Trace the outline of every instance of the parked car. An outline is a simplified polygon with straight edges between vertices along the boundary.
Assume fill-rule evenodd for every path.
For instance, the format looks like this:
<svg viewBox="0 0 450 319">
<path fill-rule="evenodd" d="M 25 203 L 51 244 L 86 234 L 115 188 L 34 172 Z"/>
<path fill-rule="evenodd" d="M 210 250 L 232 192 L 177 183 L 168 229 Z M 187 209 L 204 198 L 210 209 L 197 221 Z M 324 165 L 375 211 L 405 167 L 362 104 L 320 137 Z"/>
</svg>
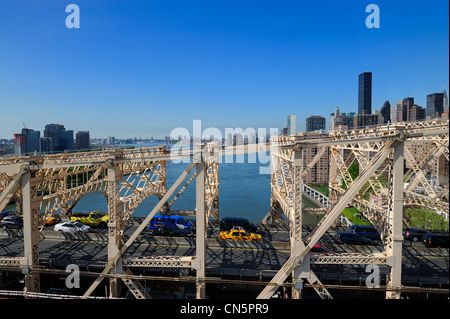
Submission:
<svg viewBox="0 0 450 319">
<path fill-rule="evenodd" d="M 423 243 L 424 243 L 426 247 L 440 247 L 449 248 L 449 233 L 437 233 L 427 232 L 423 237 Z"/>
<path fill-rule="evenodd" d="M 352 225 L 349 230 L 365 238 L 367 238 L 373 241 L 381 241 L 381 238 L 379 234 L 376 229 L 372 226 L 364 225 Z"/>
<path fill-rule="evenodd" d="M 256 224 L 251 222 L 247 219 L 246 218 L 232 217 L 223 217 L 220 223 L 220 230 L 223 231 L 227 231 L 233 229 L 233 227 L 241 227 L 245 229 L 246 231 L 255 233 L 259 230 Z"/>
<path fill-rule="evenodd" d="M 70 221 L 68 222 L 64 222 L 56 224 L 54 228 L 55 231 L 64 232 L 89 232 L 92 230 L 90 226 L 85 225 L 79 221 Z"/>
<path fill-rule="evenodd" d="M 166 226 L 161 226 L 156 228 L 150 229 L 149 233 L 152 235 L 161 236 L 173 236 L 177 237 L 186 236 L 193 236 L 194 234 L 192 231 L 186 228 L 181 230 L 178 226 L 174 225 L 164 225 Z"/>
<path fill-rule="evenodd" d="M 372 244 L 372 240 L 361 236 L 358 234 L 354 232 L 348 231 L 338 231 L 335 236 L 334 241 L 338 244 L 362 244 L 367 245 Z"/>
<path fill-rule="evenodd" d="M 4 228 L 19 229 L 23 228 L 23 219 L 22 217 L 14 216 L 5 216 L 0 222 L 0 228 Z"/>
<path fill-rule="evenodd" d="M 415 242 L 420 241 L 424 238 L 423 237 L 427 232 L 426 230 L 418 228 L 409 228 L 411 229 L 407 229 L 403 230 L 403 236 L 405 240 L 413 241 Z"/>
</svg>

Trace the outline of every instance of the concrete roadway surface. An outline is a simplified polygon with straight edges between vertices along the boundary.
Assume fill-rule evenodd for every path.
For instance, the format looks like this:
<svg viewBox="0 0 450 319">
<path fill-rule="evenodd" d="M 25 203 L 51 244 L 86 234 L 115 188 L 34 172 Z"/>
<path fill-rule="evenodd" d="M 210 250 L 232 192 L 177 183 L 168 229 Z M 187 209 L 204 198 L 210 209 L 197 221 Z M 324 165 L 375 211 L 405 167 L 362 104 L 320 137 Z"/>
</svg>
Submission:
<svg viewBox="0 0 450 319">
<path fill-rule="evenodd" d="M 206 267 L 211 268 L 231 268 L 265 270 L 278 270 L 290 256 L 289 235 L 287 229 L 277 228 L 266 228 L 262 227 L 260 233 L 265 240 L 261 243 L 254 243 L 218 240 L 219 228 L 213 228 L 208 232 L 209 244 L 207 248 L 207 254 Z M 94 240 L 67 240 L 62 237 L 55 239 L 48 238 L 40 240 L 40 257 L 52 259 L 102 261 L 107 262 L 107 242 L 105 230 L 95 230 L 104 239 Z M 405 240 L 403 250 L 403 276 L 438 277 L 449 277 L 449 250 L 444 248 L 427 248 L 421 243 L 412 243 Z M 127 257 L 152 256 L 190 256 L 195 255 L 195 239 L 186 239 L 154 238 L 143 231 L 141 240 L 131 246 L 127 251 Z M 372 245 L 368 246 L 358 245 L 338 245 L 333 242 L 334 230 L 329 230 L 321 239 L 319 244 L 338 253 L 345 252 L 360 253 L 381 252 L 382 246 Z M 0 256 L 23 256 L 23 237 L 6 237 L 4 232 L 0 238 Z M 365 265 L 312 265 L 312 269 L 318 274 L 322 273 L 345 274 L 365 273 Z M 132 224 L 125 230 L 125 235 L 131 235 L 137 224 Z M 44 234 L 53 232 L 44 230 Z M 384 271 L 381 265 L 380 272 Z"/>
</svg>

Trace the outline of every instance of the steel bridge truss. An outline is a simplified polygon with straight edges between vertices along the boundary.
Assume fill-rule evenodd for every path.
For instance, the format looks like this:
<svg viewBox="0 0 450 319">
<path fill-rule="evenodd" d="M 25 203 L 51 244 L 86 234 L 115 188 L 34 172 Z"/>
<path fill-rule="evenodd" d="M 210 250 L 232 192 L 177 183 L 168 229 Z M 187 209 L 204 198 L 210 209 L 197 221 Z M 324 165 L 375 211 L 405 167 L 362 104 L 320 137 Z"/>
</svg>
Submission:
<svg viewBox="0 0 450 319">
<path fill-rule="evenodd" d="M 322 298 L 331 298 L 330 293 L 322 287 L 318 278 L 310 269 L 310 263 L 357 264 L 377 263 L 388 265 L 386 298 L 400 298 L 401 276 L 402 221 L 407 222 L 403 215 L 403 207 L 424 207 L 438 209 L 448 216 L 448 203 L 442 199 L 448 198 L 448 169 L 445 186 L 437 189 L 428 183 L 427 174 L 435 174 L 437 164 L 448 168 L 449 156 L 449 119 L 412 123 L 398 123 L 389 127 L 368 128 L 359 130 L 329 132 L 327 136 L 315 139 L 305 139 L 301 136 L 279 137 L 273 139 L 270 147 L 272 171 L 271 182 L 271 210 L 262 222 L 278 222 L 288 224 L 290 231 L 291 256 L 261 293 L 258 298 L 270 298 L 278 287 L 291 275 L 295 284 L 307 279 Z M 120 296 L 119 281 L 123 282 L 137 298 L 151 298 L 138 281 L 132 279 L 130 267 L 184 267 L 196 270 L 198 298 L 205 298 L 205 271 L 206 231 L 209 218 L 219 220 L 219 200 L 218 149 L 216 145 L 208 144 L 199 148 L 175 156 L 162 147 L 127 150 L 109 150 L 92 152 L 7 158 L 0 159 L 0 209 L 3 210 L 10 201 L 15 199 L 18 209 L 23 215 L 24 257 L 0 257 L 0 265 L 14 267 L 21 266 L 25 275 L 25 292 L 39 292 L 39 232 L 47 218 L 57 213 L 68 215 L 84 194 L 95 192 L 103 194 L 107 200 L 109 220 L 108 225 L 108 264 L 83 297 L 89 297 L 104 278 L 109 278 L 109 296 Z M 196 187 L 196 256 L 159 256 L 127 257 L 126 252 L 157 212 L 169 213 L 171 207 L 194 179 Z M 348 254 L 312 255 L 308 252 L 321 238 L 348 204 L 356 206 L 380 233 L 385 250 L 378 254 Z M 319 194 L 303 183 L 304 177 L 326 152 L 330 157 L 329 197 Z M 154 195 L 160 200 L 127 241 L 123 242 L 124 228 L 134 210 L 147 198 Z M 317 209 L 326 214 L 309 234 L 302 235 L 302 217 L 309 209 L 302 209 L 302 193 L 321 202 L 321 208 Z M 190 158 L 191 162 L 168 190 L 166 184 L 167 162 L 176 158 Z M 317 153 L 311 162 L 304 165 L 302 152 L 309 147 L 317 148 Z M 359 165 L 359 176 L 353 176 L 349 170 L 354 161 Z M 367 193 L 376 194 L 377 204 L 367 200 Z M 300 297 L 300 291 L 294 288 L 293 297 Z"/>
<path fill-rule="evenodd" d="M 163 147 L 143 148 L 131 150 L 109 150 L 94 152 L 48 155 L 0 159 L 0 209 L 2 210 L 15 198 L 18 211 L 23 215 L 24 225 L 24 257 L 0 257 L 0 266 L 21 266 L 25 275 L 25 292 L 40 292 L 39 267 L 39 232 L 47 219 L 59 211 L 61 215 L 69 214 L 84 194 L 95 192 L 103 194 L 107 200 L 108 212 L 108 264 L 83 297 L 89 297 L 107 274 L 110 279 L 109 288 L 109 297 L 116 297 L 120 295 L 119 280 L 123 282 L 137 299 L 151 298 L 137 280 L 130 279 L 131 271 L 128 267 L 184 267 L 196 270 L 197 276 L 197 298 L 205 298 L 205 272 L 206 230 L 209 219 L 218 220 L 218 190 L 219 185 L 218 172 L 218 153 L 214 152 L 217 147 L 213 144 L 206 144 L 179 156 L 174 156 Z M 157 212 L 170 213 L 170 207 L 182 194 L 186 188 L 195 178 L 196 182 L 196 255 L 181 257 L 160 257 L 146 256 L 139 258 L 125 258 L 127 250 L 145 228 Z M 127 241 L 123 244 L 123 235 L 125 227 L 135 209 L 147 198 L 154 195 L 160 200 Z M 166 162 L 170 160 L 188 158 L 191 162 L 171 187 L 167 191 L 166 178 Z M 192 175 L 179 191 L 175 193 L 189 174 Z"/>
<path fill-rule="evenodd" d="M 291 275 L 294 283 L 306 280 L 315 287 L 320 287 L 319 279 L 310 269 L 310 263 L 359 264 L 377 263 L 388 265 L 386 298 L 395 299 L 400 298 L 401 288 L 402 243 L 402 222 L 409 223 L 404 213 L 404 207 L 423 207 L 442 211 L 448 217 L 449 209 L 448 200 L 449 123 L 448 118 L 424 122 L 408 123 L 399 123 L 389 126 L 347 131 L 335 131 L 315 139 L 305 138 L 301 135 L 287 137 L 283 136 L 273 138 L 271 145 L 272 172 L 271 183 L 271 208 L 269 214 L 263 219 L 265 223 L 287 223 L 290 230 L 291 256 L 257 298 L 270 298 L 279 286 Z M 384 252 L 377 254 L 358 255 L 348 254 L 314 255 L 307 254 L 333 224 L 347 204 L 355 205 L 374 226 L 380 234 L 384 245 Z M 302 215 L 309 209 L 302 209 L 302 190 L 311 198 L 319 200 L 319 196 L 303 184 L 303 178 L 324 154 L 327 149 L 330 155 L 329 197 L 324 196 L 320 197 L 321 206 L 326 208 L 318 209 L 325 214 L 319 223 L 310 233 L 302 236 Z M 438 191 L 432 187 L 426 177 L 427 172 L 435 171 L 438 162 L 447 168 L 445 186 Z M 303 164 L 303 151 L 310 147 L 318 148 L 316 155 L 308 165 Z M 324 288 L 315 288 L 321 298 L 332 298 L 329 292 Z M 349 168 L 355 161 L 359 168 L 359 176 L 352 176 Z M 377 201 L 368 201 L 368 193 L 375 194 Z M 294 298 L 302 294 L 298 290 L 293 293 Z M 406 161 L 406 174 L 404 174 L 404 161 Z M 425 190 L 420 195 L 417 191 L 419 185 L 419 190 Z"/>
</svg>

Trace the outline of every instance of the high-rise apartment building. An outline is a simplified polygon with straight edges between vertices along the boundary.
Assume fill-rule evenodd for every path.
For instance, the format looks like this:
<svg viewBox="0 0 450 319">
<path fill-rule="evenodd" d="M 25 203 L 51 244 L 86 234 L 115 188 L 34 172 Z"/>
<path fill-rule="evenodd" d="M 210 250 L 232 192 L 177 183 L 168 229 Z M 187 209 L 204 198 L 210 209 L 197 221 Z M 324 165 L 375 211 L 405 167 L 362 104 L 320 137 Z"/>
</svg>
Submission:
<svg viewBox="0 0 450 319">
<path fill-rule="evenodd" d="M 32 129 L 24 128 L 21 133 L 25 135 L 25 145 L 26 145 L 25 149 L 25 153 L 35 153 L 35 152 L 39 153 L 40 151 L 40 131 L 35 131 Z"/>
<path fill-rule="evenodd" d="M 406 122 L 411 121 L 411 117 L 410 112 L 414 105 L 414 97 L 407 97 L 397 105 L 397 122 Z"/>
<path fill-rule="evenodd" d="M 15 134 L 14 135 L 14 154 L 17 156 L 25 155 L 26 151 L 26 142 L 25 135 L 23 134 L 17 133 Z"/>
<path fill-rule="evenodd" d="M 308 170 L 304 176 L 303 182 L 307 184 L 324 185 L 329 183 L 329 150 L 327 149 L 320 159 L 316 163 L 312 168 Z M 314 158 L 318 152 L 319 148 L 312 147 L 308 147 L 303 149 L 303 164 L 304 170 L 308 165 Z M 325 133 L 313 132 L 299 133 L 305 139 L 324 137 L 329 136 Z"/>
<path fill-rule="evenodd" d="M 53 153 L 54 151 L 53 139 L 49 137 L 41 137 L 40 140 L 40 145 L 41 153 L 47 153 L 45 154 Z"/>
<path fill-rule="evenodd" d="M 44 137 L 52 138 L 53 147 L 53 151 L 58 152 L 69 150 L 69 151 L 74 149 L 74 141 L 73 130 L 66 131 L 64 125 L 58 124 L 49 124 L 45 126 Z"/>
<path fill-rule="evenodd" d="M 326 130 L 326 120 L 324 117 L 320 116 L 311 116 L 306 119 L 306 131 L 309 132 L 319 131 L 322 130 Z"/>
<path fill-rule="evenodd" d="M 296 115 L 294 114 L 292 115 L 288 115 L 287 121 L 288 135 L 296 135 Z"/>
<path fill-rule="evenodd" d="M 90 135 L 89 131 L 80 131 L 76 133 L 76 136 L 75 149 L 82 150 L 86 150 L 90 149 Z"/>
<path fill-rule="evenodd" d="M 372 72 L 365 72 L 359 75 L 358 92 L 358 114 L 372 114 Z"/>
</svg>

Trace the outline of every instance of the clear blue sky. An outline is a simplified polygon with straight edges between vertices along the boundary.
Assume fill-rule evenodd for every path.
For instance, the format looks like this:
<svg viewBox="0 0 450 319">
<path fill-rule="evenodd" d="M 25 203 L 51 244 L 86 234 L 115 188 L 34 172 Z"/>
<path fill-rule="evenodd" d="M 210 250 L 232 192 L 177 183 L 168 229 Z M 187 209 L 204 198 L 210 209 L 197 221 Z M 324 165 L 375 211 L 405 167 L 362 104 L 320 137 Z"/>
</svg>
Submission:
<svg viewBox="0 0 450 319">
<path fill-rule="evenodd" d="M 12 138 L 14 132 L 20 132 L 23 121 L 30 128 L 42 131 L 47 123 L 59 123 L 74 131 L 89 130 L 92 137 L 160 137 L 168 135 L 174 127 L 185 127 L 192 131 L 192 120 L 201 119 L 203 128 L 216 127 L 222 130 L 226 127 L 285 127 L 288 114 L 297 114 L 297 129 L 304 130 L 306 117 L 322 114 L 329 121 L 329 116 L 338 105 L 342 112 L 357 112 L 357 74 L 367 71 L 373 72 L 373 109 L 379 110 L 386 99 L 392 103 L 412 95 L 419 105 L 426 106 L 426 95 L 442 91 L 444 81 L 449 87 L 449 1 L 405 1 L 383 0 L 355 1 L 234 1 L 161 0 L 157 1 L 102 0 L 0 0 L 0 138 Z M 380 29 L 368 29 L 365 24 L 366 16 L 365 8 L 372 2 L 380 7 Z M 80 9 L 80 29 L 66 29 L 66 5 L 76 3 Z"/>
</svg>

